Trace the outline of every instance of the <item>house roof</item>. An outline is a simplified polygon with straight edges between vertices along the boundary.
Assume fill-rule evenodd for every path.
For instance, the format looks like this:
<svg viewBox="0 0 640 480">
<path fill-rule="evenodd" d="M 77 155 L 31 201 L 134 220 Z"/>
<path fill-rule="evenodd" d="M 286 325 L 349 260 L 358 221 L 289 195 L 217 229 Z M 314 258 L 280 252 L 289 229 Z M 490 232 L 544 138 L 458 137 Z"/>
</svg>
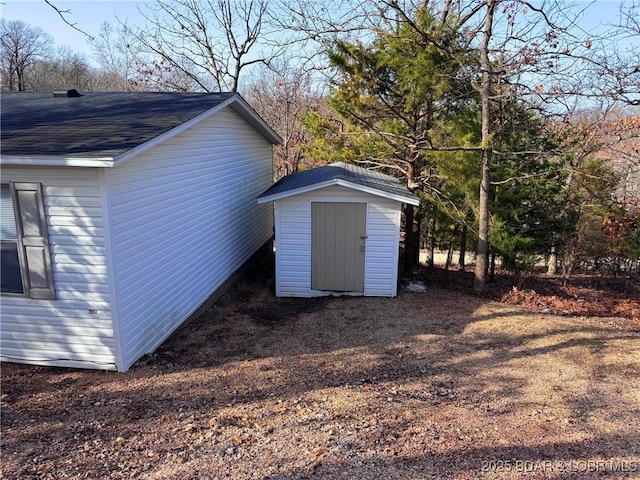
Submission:
<svg viewBox="0 0 640 480">
<path fill-rule="evenodd" d="M 4 93 L 0 96 L 1 116 L 0 160 L 3 164 L 38 165 L 111 166 L 169 138 L 228 106 L 234 110 L 257 131 L 273 144 L 281 143 L 281 139 L 237 93 L 217 93 L 122 92 L 84 93 L 79 96 L 55 96 L 51 93 Z"/>
<path fill-rule="evenodd" d="M 417 206 L 420 200 L 405 186 L 396 178 L 385 174 L 342 162 L 338 162 L 329 165 L 289 175 L 281 179 L 258 197 L 258 203 L 264 203 L 281 199 L 333 185 L 338 185 Z"/>
</svg>

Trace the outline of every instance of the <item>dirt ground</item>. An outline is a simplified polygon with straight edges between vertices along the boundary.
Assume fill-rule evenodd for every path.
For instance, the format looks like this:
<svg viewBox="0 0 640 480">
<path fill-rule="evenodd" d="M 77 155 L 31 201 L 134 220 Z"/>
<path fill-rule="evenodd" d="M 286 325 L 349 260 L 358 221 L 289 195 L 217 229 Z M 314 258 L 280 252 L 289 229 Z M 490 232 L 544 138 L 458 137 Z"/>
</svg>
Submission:
<svg viewBox="0 0 640 480">
<path fill-rule="evenodd" d="M 266 279 L 253 276 L 234 287 L 209 312 L 174 335 L 157 352 L 138 361 L 127 374 L 2 364 L 2 479 L 264 479 L 537 479 L 640 478 L 640 318 L 633 313 L 640 305 L 637 292 L 608 292 L 606 286 L 586 287 L 608 301 L 617 295 L 630 305 L 617 317 L 562 315 L 557 301 L 512 299 L 531 290 L 495 289 L 494 300 L 479 298 L 455 287 L 456 281 L 431 280 L 425 293 L 402 292 L 396 299 L 367 298 L 275 299 Z M 573 299 L 574 305 L 599 302 L 585 295 Z M 572 294 L 560 295 L 566 308 Z"/>
</svg>

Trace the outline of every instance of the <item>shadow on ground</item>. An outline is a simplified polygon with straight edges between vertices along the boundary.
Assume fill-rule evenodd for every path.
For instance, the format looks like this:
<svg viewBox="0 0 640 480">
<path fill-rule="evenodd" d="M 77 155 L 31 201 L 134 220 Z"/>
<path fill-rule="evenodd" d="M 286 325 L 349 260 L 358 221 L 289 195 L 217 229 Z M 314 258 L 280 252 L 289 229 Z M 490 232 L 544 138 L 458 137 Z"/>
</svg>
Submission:
<svg viewBox="0 0 640 480">
<path fill-rule="evenodd" d="M 577 318 L 543 315 L 431 285 L 426 293 L 404 293 L 395 299 L 373 298 L 276 299 L 264 278 L 257 275 L 238 284 L 201 318 L 189 324 L 125 374 L 4 364 L 2 375 L 3 478 L 46 478 L 52 471 L 69 478 L 268 478 L 520 478 L 518 471 L 482 471 L 483 460 L 552 461 L 555 466 L 530 478 L 587 478 L 595 472 L 560 472 L 561 461 L 597 459 L 629 460 L 640 456 L 640 333 L 625 319 Z"/>
</svg>

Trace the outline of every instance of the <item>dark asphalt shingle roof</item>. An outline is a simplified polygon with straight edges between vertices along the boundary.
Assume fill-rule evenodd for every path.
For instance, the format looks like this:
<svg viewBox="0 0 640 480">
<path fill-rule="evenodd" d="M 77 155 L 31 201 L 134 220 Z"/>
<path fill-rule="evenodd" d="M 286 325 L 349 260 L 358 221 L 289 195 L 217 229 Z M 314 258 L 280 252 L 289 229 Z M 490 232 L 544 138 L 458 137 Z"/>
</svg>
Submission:
<svg viewBox="0 0 640 480">
<path fill-rule="evenodd" d="M 45 155 L 88 158 L 115 157 L 162 134 L 199 115 L 232 97 L 234 93 L 167 93 L 161 92 L 85 93 L 75 98 L 54 98 L 53 93 L 34 93 L 16 92 L 0 94 L 1 122 L 1 133 L 0 150 L 3 155 L 28 156 L 38 156 Z"/>
<path fill-rule="evenodd" d="M 416 196 L 403 184 L 397 178 L 375 171 L 369 170 L 355 165 L 338 162 L 321 167 L 299 172 L 282 178 L 259 196 L 261 198 L 277 195 L 336 180 L 341 180 L 345 182 L 370 188 L 392 195 L 417 200 Z"/>
</svg>

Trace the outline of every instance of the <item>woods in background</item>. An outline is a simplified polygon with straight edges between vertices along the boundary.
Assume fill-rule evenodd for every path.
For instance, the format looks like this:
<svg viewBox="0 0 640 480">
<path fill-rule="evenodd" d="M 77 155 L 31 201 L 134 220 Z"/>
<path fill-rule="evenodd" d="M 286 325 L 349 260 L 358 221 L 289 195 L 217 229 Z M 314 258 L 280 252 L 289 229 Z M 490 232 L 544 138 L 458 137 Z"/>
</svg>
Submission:
<svg viewBox="0 0 640 480">
<path fill-rule="evenodd" d="M 397 176 L 422 199 L 420 208 L 406 207 L 404 214 L 404 268 L 410 271 L 417 264 L 420 249 L 427 249 L 427 264 L 436 248 L 450 252 L 447 264 L 464 268 L 466 251 L 476 251 L 475 290 L 482 293 L 498 257 L 506 269 L 521 275 L 545 259 L 550 275 L 584 270 L 614 273 L 639 271 L 640 263 L 640 10 L 638 2 L 621 3 L 618 21 L 596 36 L 579 27 L 580 7 L 562 2 L 529 3 L 525 1 L 461 0 L 398 2 L 393 0 L 268 2 L 261 0 L 172 0 L 143 7 L 145 25 L 107 24 L 92 39 L 92 58 L 54 46 L 48 34 L 21 21 L 0 21 L 2 90 L 47 91 L 70 87 L 83 91 L 239 91 L 285 141 L 274 152 L 275 179 L 302 169 L 335 161 L 347 161 Z M 577 15 L 565 15 L 571 7 Z M 461 252 L 456 262 L 452 251 Z"/>
</svg>

